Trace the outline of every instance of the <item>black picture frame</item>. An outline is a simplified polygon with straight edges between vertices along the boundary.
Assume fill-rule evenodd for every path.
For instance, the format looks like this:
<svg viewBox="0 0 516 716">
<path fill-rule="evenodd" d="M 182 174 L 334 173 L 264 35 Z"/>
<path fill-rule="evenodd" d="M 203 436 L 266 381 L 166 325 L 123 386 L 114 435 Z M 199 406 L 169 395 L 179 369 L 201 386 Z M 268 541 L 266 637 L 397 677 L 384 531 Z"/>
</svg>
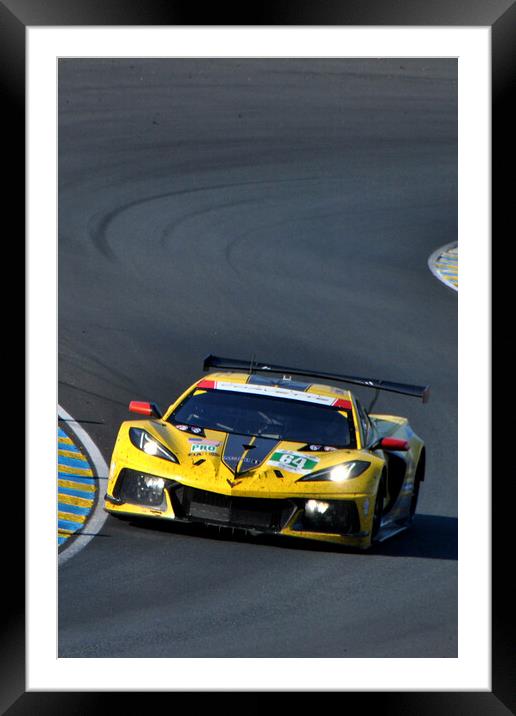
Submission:
<svg viewBox="0 0 516 716">
<path fill-rule="evenodd" d="M 473 0 L 435 0 L 431 3 L 414 0 L 350 0 L 339 5 L 328 0 L 314 4 L 304 0 L 278 1 L 269 5 L 257 5 L 235 13 L 232 7 L 217 5 L 202 11 L 203 25 L 315 25 L 482 26 L 491 28 L 492 46 L 492 84 L 493 236 L 512 224 L 509 218 L 511 189 L 502 172 L 508 156 L 514 156 L 509 105 L 514 78 L 514 59 L 516 6 L 512 0 L 477 2 Z M 79 25 L 196 25 L 199 15 L 196 5 L 155 0 L 138 3 L 110 0 L 99 3 L 94 0 L 3 0 L 0 4 L 0 84 L 3 101 L 3 135 L 17 151 L 9 166 L 4 221 L 21 235 L 24 229 L 25 199 L 25 33 L 27 27 Z M 493 480 L 492 557 L 492 692 L 390 692 L 346 693 L 342 695 L 348 708 L 352 700 L 359 699 L 361 708 L 379 707 L 386 713 L 407 714 L 462 713 L 494 716 L 516 712 L 516 696 L 514 673 L 514 641 L 509 627 L 511 608 L 504 578 L 507 566 L 507 545 L 511 544 L 509 533 L 511 500 L 506 499 L 506 487 Z M 25 547 L 18 523 L 10 525 L 4 518 L 4 539 L 16 531 L 18 539 L 9 541 L 6 570 L 10 576 L 2 591 L 6 604 L 3 612 L 9 616 L 0 645 L 0 712 L 11 715 L 56 713 L 83 714 L 113 704 L 121 695 L 111 692 L 25 692 Z M 131 703 L 136 708 L 150 695 L 131 693 Z M 16 236 L 17 243 L 23 246 L 23 238 Z"/>
</svg>

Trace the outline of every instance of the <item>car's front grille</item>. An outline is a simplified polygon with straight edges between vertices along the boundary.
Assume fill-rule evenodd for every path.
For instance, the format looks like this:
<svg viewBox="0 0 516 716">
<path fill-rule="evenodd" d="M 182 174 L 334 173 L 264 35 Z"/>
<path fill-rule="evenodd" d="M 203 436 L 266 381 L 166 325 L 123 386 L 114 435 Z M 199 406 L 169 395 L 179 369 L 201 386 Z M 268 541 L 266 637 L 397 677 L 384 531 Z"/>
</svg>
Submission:
<svg viewBox="0 0 516 716">
<path fill-rule="evenodd" d="M 177 486 L 173 491 L 172 497 L 175 508 L 179 510 L 179 515 L 192 520 L 267 531 L 278 531 L 283 528 L 296 509 L 296 505 L 290 500 L 234 497 L 183 486 Z"/>
</svg>

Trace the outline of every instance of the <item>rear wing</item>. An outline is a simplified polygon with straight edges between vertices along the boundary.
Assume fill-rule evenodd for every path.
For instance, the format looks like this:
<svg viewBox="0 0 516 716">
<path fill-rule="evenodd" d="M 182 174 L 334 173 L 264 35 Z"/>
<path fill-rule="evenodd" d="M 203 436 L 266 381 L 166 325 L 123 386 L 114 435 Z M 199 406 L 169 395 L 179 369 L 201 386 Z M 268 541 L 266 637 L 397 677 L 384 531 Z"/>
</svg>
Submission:
<svg viewBox="0 0 516 716">
<path fill-rule="evenodd" d="M 292 375 L 298 375 L 331 380 L 367 387 L 377 390 L 392 392 L 422 399 L 423 404 L 429 401 L 430 385 L 420 386 L 382 380 L 343 375 L 306 369 L 301 369 L 278 365 L 261 363 L 254 360 L 245 360 L 219 357 L 210 354 L 204 359 L 203 370 L 207 371 L 212 368 L 224 370 L 231 370 L 246 371 L 250 373 L 259 372 L 271 372 Z"/>
</svg>

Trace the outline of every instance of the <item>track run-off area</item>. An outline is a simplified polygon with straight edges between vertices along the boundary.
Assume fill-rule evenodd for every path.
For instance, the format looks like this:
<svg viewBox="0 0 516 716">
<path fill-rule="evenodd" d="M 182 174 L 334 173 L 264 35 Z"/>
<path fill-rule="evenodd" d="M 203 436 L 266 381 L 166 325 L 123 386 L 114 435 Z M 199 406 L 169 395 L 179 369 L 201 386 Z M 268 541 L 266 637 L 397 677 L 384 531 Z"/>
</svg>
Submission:
<svg viewBox="0 0 516 716">
<path fill-rule="evenodd" d="M 429 404 L 394 394 L 381 394 L 374 411 L 406 416 L 427 445 L 427 472 L 412 530 L 363 553 L 302 541 L 245 536 L 209 529 L 105 519 L 91 538 L 59 567 L 59 657 L 457 657 L 457 296 L 430 273 L 428 259 L 439 247 L 457 241 L 457 65 L 454 59 L 209 60 L 153 59 L 63 59 L 59 61 L 59 402 L 98 447 L 107 472 L 115 437 L 130 400 L 153 400 L 164 408 L 202 373 L 202 359 L 209 353 L 411 383 L 432 385 Z M 356 391 L 366 406 L 373 397 L 364 389 Z"/>
</svg>

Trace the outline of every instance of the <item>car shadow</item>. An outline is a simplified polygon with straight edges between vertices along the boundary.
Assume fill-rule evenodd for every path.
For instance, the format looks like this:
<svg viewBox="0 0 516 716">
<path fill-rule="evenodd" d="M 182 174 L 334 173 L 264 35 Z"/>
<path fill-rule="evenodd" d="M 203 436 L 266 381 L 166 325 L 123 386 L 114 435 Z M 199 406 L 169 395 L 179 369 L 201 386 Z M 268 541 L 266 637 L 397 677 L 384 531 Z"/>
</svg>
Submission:
<svg viewBox="0 0 516 716">
<path fill-rule="evenodd" d="M 252 535 L 242 530 L 197 524 L 175 523 L 142 518 L 136 519 L 128 518 L 124 519 L 136 528 L 194 537 L 204 539 L 245 543 L 267 546 L 284 549 L 331 553 L 352 554 L 365 554 L 390 557 L 406 557 L 449 560 L 457 560 L 458 552 L 458 518 L 433 515 L 417 514 L 410 528 L 381 543 L 376 544 L 370 550 L 365 551 L 334 544 L 284 536 L 268 535 Z"/>
<path fill-rule="evenodd" d="M 414 519 L 413 523 L 409 529 L 381 543 L 377 544 L 372 548 L 371 553 L 384 556 L 426 558 L 435 559 L 458 560 L 458 521 L 456 517 L 448 517 L 435 515 L 417 514 Z"/>
</svg>

